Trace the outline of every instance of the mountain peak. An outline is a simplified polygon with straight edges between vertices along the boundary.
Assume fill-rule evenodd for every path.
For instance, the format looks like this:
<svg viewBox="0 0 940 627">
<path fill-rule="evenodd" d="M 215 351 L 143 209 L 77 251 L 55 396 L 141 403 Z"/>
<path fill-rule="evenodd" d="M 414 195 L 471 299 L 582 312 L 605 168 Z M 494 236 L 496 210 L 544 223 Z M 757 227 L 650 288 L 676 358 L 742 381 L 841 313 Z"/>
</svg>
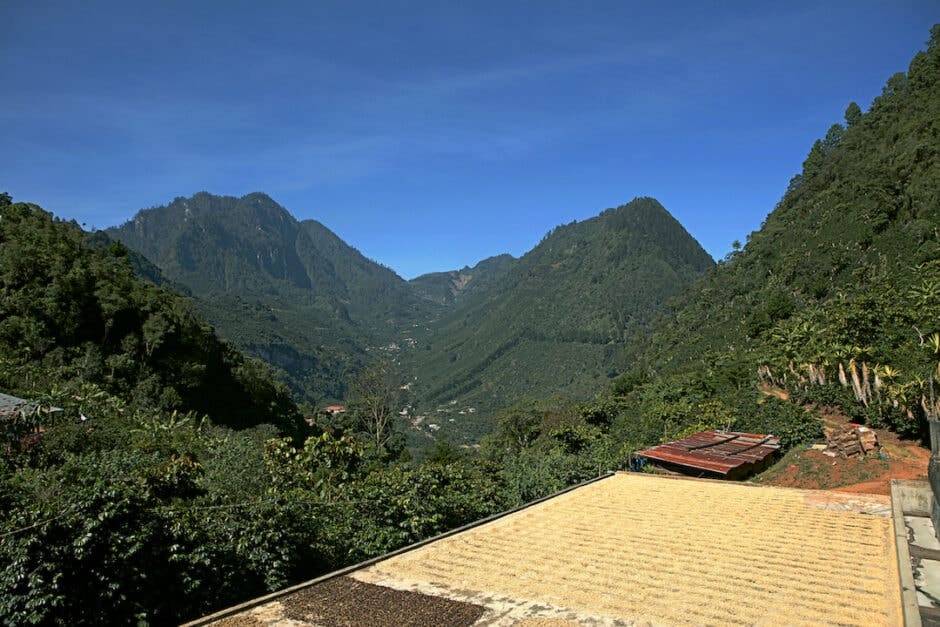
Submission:
<svg viewBox="0 0 940 627">
<path fill-rule="evenodd" d="M 296 389 L 336 397 L 341 386 L 331 385 L 322 362 L 328 360 L 340 371 L 355 371 L 355 362 L 379 347 L 399 346 L 401 362 L 417 374 L 416 401 L 425 404 L 460 398 L 492 410 L 522 395 L 558 393 L 581 397 L 593 388 L 598 378 L 623 367 L 633 344 L 666 302 L 714 262 L 656 199 L 640 198 L 586 220 L 554 228 L 539 245 L 518 259 L 507 254 L 486 258 L 472 267 L 420 276 L 409 282 L 364 256 L 315 219 L 298 221 L 266 194 L 256 192 L 239 198 L 202 193 L 139 213 L 134 221 L 108 233 L 149 257 L 169 279 L 187 286 L 204 304 L 203 310 L 224 336 L 241 340 L 242 346 L 288 372 Z M 549 361 L 572 365 L 540 372 Z M 521 378 L 513 374 L 517 368 L 539 374 Z"/>
<path fill-rule="evenodd" d="M 356 370 L 356 363 L 370 346 L 389 343 L 399 326 L 430 317 L 431 305 L 414 294 L 405 281 L 387 268 L 369 260 L 314 219 L 300 222 L 268 195 L 258 191 L 241 197 L 221 196 L 201 192 L 188 198 L 178 197 L 165 206 L 140 211 L 131 222 L 107 231 L 109 235 L 151 259 L 170 280 L 188 287 L 199 300 L 203 312 L 222 334 L 286 372 L 294 388 L 308 393 L 308 401 L 325 397 L 341 400 L 343 373 Z"/>
<path fill-rule="evenodd" d="M 489 258 L 471 269 L 420 276 L 411 283 L 438 302 L 453 302 L 452 309 L 429 327 L 427 344 L 401 358 L 417 379 L 413 388 L 423 409 L 433 411 L 436 403 L 445 410 L 452 403 L 471 406 L 485 413 L 511 404 L 520 398 L 560 395 L 576 398 L 592 394 L 601 378 L 625 368 L 640 341 L 668 299 L 676 295 L 715 264 L 711 258 L 657 200 L 641 198 L 586 220 L 553 228 L 537 246 L 517 260 L 510 257 Z M 441 432 L 460 440 L 474 433 L 470 418 L 463 424 L 441 424 Z M 479 288 L 477 272 L 499 269 L 484 289 Z"/>
</svg>

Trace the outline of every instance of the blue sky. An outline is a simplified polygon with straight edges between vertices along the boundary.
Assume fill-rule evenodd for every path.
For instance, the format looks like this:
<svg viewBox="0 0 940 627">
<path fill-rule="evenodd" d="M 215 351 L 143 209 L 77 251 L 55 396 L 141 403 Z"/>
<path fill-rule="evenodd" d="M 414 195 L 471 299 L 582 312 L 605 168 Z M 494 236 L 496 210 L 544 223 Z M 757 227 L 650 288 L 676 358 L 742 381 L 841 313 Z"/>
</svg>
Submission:
<svg viewBox="0 0 940 627">
<path fill-rule="evenodd" d="M 44 2 L 0 2 L 0 85 L 0 190 L 99 229 L 122 223 L 139 210 L 203 190 L 232 196 L 263 190 L 299 218 L 316 218 L 369 256 L 409 278 L 425 272 L 459 268 L 498 253 L 524 254 L 553 226 L 587 218 L 638 196 L 656 196 L 716 259 L 755 229 L 775 205 L 815 139 L 823 136 L 852 100 L 866 109 L 891 74 L 904 70 L 940 18 L 936 0 L 824 2 L 554 2 L 391 2 Z"/>
</svg>

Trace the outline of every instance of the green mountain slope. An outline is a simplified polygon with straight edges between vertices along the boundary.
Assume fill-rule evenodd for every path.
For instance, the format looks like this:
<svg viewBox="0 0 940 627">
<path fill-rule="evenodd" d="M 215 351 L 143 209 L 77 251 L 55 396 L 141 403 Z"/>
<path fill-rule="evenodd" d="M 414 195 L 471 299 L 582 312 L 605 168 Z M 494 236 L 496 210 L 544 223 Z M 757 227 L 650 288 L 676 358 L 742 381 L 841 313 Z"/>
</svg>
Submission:
<svg viewBox="0 0 940 627">
<path fill-rule="evenodd" d="M 508 254 L 504 254 L 485 259 L 474 266 L 455 271 L 430 273 L 416 277 L 409 282 L 413 290 L 423 298 L 442 305 L 453 305 L 472 295 L 485 291 L 505 275 L 514 264 L 515 258 Z"/>
<path fill-rule="evenodd" d="M 202 193 L 188 199 L 179 198 L 167 206 L 141 211 L 133 220 L 107 233 L 151 260 L 166 278 L 190 289 L 201 312 L 230 340 L 281 370 L 292 387 L 313 402 L 344 399 L 350 379 L 363 363 L 385 354 L 395 358 L 420 410 L 458 401 L 472 417 L 449 422 L 460 439 L 472 439 L 489 429 L 478 417 L 527 395 L 586 396 L 606 376 L 614 376 L 626 365 L 636 343 L 663 304 L 714 262 L 655 200 L 641 199 L 585 222 L 558 227 L 521 260 L 499 255 L 459 271 L 429 274 L 406 283 L 392 271 L 367 259 L 315 220 L 299 222 L 267 196 L 255 193 L 242 198 L 220 197 Z"/>
<path fill-rule="evenodd" d="M 436 309 L 414 294 L 408 284 L 392 270 L 367 258 L 323 225 L 315 220 L 305 220 L 299 223 L 315 250 L 329 261 L 331 270 L 336 279 L 334 287 L 337 296 L 346 308 L 351 320 L 364 327 L 378 339 L 391 338 L 397 329 L 415 321 L 422 321 L 432 314 Z M 313 268 L 311 273 L 314 277 L 317 269 Z"/>
<path fill-rule="evenodd" d="M 537 247 L 509 266 L 486 288 L 468 296 L 421 334 L 409 335 L 401 360 L 410 377 L 419 411 L 429 415 L 425 423 L 455 438 L 472 440 L 490 428 L 479 417 L 526 396 L 587 396 L 608 376 L 615 376 L 627 363 L 637 341 L 666 302 L 714 264 L 710 257 L 657 201 L 644 197 L 585 221 L 557 227 Z"/>
<path fill-rule="evenodd" d="M 27 396 L 56 384 L 88 384 L 131 400 L 142 408 L 204 412 L 219 424 L 241 427 L 272 421 L 287 431 L 299 431 L 303 425 L 287 391 L 269 379 L 265 367 L 246 359 L 231 346 L 218 340 L 207 325 L 194 315 L 186 301 L 174 293 L 135 278 L 128 250 L 120 243 L 104 243 L 99 235 L 88 236 L 74 223 L 59 221 L 35 205 L 9 202 L 0 197 L 0 388 Z"/>
<path fill-rule="evenodd" d="M 936 409 L 929 382 L 940 375 L 940 26 L 935 26 L 928 49 L 915 57 L 907 73 L 894 76 L 867 114 L 850 105 L 845 128 L 835 127 L 814 148 L 779 204 L 743 249 L 715 267 L 655 201 L 644 198 L 580 224 L 562 227 L 474 293 L 459 274 L 425 278 L 417 296 L 426 302 L 454 297 L 435 323 L 403 325 L 402 364 L 422 371 L 411 387 L 428 396 L 438 366 L 469 387 L 440 395 L 455 401 L 503 384 L 519 394 L 526 377 L 539 377 L 553 394 L 569 372 L 583 377 L 576 351 L 596 368 L 598 346 L 632 367 L 591 402 L 523 401 L 496 415 L 494 432 L 471 454 L 442 442 L 420 466 L 392 464 L 375 456 L 360 433 L 319 433 L 300 446 L 265 426 L 235 431 L 194 420 L 178 412 L 208 412 L 214 421 L 240 427 L 271 421 L 288 431 L 299 423 L 296 408 L 260 366 L 218 340 L 191 311 L 187 300 L 135 277 L 135 266 L 159 282 L 162 274 L 118 245 L 0 193 L 0 389 L 40 401 L 36 413 L 5 422 L 0 463 L 0 624 L 176 624 L 391 551 L 556 491 L 607 469 L 628 469 L 636 449 L 689 432 L 719 426 L 779 435 L 787 448 L 823 435 L 812 405 L 799 406 L 758 385 L 783 386 L 795 401 L 841 405 L 856 417 L 918 435 Z M 662 320 L 624 295 L 665 298 L 670 278 L 686 281 L 703 270 L 705 275 L 671 302 Z M 467 433 L 461 406 L 447 403 L 424 422 Z M 272 261 L 270 281 L 293 281 L 288 263 Z M 656 330 L 646 348 L 632 328 Z M 393 307 L 375 314 L 373 320 L 395 320 Z M 276 310 L 259 299 L 259 320 Z M 355 308 L 338 300 L 352 321 Z"/>
<path fill-rule="evenodd" d="M 141 211 L 130 221 L 107 232 L 154 262 L 168 278 L 189 288 L 198 300 L 198 308 L 224 336 L 282 370 L 295 390 L 313 402 L 343 398 L 349 373 L 361 364 L 369 347 L 388 342 L 400 326 L 429 317 L 432 304 L 414 295 L 406 282 L 391 271 L 367 259 L 316 221 L 299 222 L 265 194 L 255 193 L 239 198 L 198 194 L 189 199 L 179 198 L 169 205 Z"/>
<path fill-rule="evenodd" d="M 786 387 L 798 398 L 841 404 L 858 418 L 913 433 L 922 431 L 929 404 L 929 376 L 940 374 L 940 160 L 940 27 L 934 27 L 928 49 L 914 57 L 908 72 L 891 77 L 866 114 L 853 103 L 847 108 L 845 125 L 835 125 L 812 148 L 802 168 L 760 230 L 751 234 L 745 247 L 720 264 L 675 304 L 670 320 L 659 328 L 643 358 L 644 368 L 632 376 L 632 382 L 649 378 L 665 392 L 659 394 L 648 432 L 664 434 L 664 419 L 678 428 L 700 419 L 705 399 L 716 399 L 731 409 L 740 390 L 752 389 L 757 381 Z M 675 414 L 681 400 L 687 408 Z"/>
<path fill-rule="evenodd" d="M 189 300 L 135 276 L 135 264 L 127 248 L 100 233 L 86 234 L 74 223 L 61 222 L 33 204 L 12 203 L 8 194 L 0 193 L 0 391 L 28 400 L 9 413 L 9 399 L 4 399 L 0 453 L 0 625 L 177 624 L 431 537 L 510 507 L 501 491 L 503 481 L 478 465 L 456 459 L 419 466 L 395 463 L 392 451 L 370 444 L 375 433 L 360 432 L 354 419 L 343 434 L 306 425 L 285 386 L 274 382 L 269 369 L 223 342 L 191 310 Z"/>
</svg>

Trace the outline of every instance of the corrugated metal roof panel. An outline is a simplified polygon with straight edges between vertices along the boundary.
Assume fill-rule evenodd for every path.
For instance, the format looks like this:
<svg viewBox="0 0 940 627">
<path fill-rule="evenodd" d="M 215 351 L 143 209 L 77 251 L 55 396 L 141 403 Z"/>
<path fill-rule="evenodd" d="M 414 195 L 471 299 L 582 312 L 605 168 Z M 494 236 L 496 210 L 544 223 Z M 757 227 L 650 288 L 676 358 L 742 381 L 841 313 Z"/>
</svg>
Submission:
<svg viewBox="0 0 940 627">
<path fill-rule="evenodd" d="M 30 403 L 29 401 L 11 395 L 0 393 L 0 418 L 11 418 L 17 415 L 22 410 L 28 407 Z"/>
<path fill-rule="evenodd" d="M 685 438 L 637 452 L 641 456 L 683 469 L 697 470 L 724 476 L 743 476 L 749 474 L 765 463 L 780 447 L 779 439 L 771 435 L 755 434 L 740 432 L 728 432 L 712 430 L 693 434 Z"/>
</svg>

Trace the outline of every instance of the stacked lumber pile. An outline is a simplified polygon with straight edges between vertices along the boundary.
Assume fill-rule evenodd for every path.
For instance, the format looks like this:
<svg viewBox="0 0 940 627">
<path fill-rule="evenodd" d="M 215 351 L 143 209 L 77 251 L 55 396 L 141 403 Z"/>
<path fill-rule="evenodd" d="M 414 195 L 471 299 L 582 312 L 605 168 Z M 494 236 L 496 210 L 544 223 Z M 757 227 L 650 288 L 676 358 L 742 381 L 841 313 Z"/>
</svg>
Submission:
<svg viewBox="0 0 940 627">
<path fill-rule="evenodd" d="M 845 458 L 857 455 L 864 456 L 870 452 L 878 449 L 879 445 L 876 433 L 867 427 L 849 424 L 833 430 L 827 435 L 827 451 Z"/>
</svg>

